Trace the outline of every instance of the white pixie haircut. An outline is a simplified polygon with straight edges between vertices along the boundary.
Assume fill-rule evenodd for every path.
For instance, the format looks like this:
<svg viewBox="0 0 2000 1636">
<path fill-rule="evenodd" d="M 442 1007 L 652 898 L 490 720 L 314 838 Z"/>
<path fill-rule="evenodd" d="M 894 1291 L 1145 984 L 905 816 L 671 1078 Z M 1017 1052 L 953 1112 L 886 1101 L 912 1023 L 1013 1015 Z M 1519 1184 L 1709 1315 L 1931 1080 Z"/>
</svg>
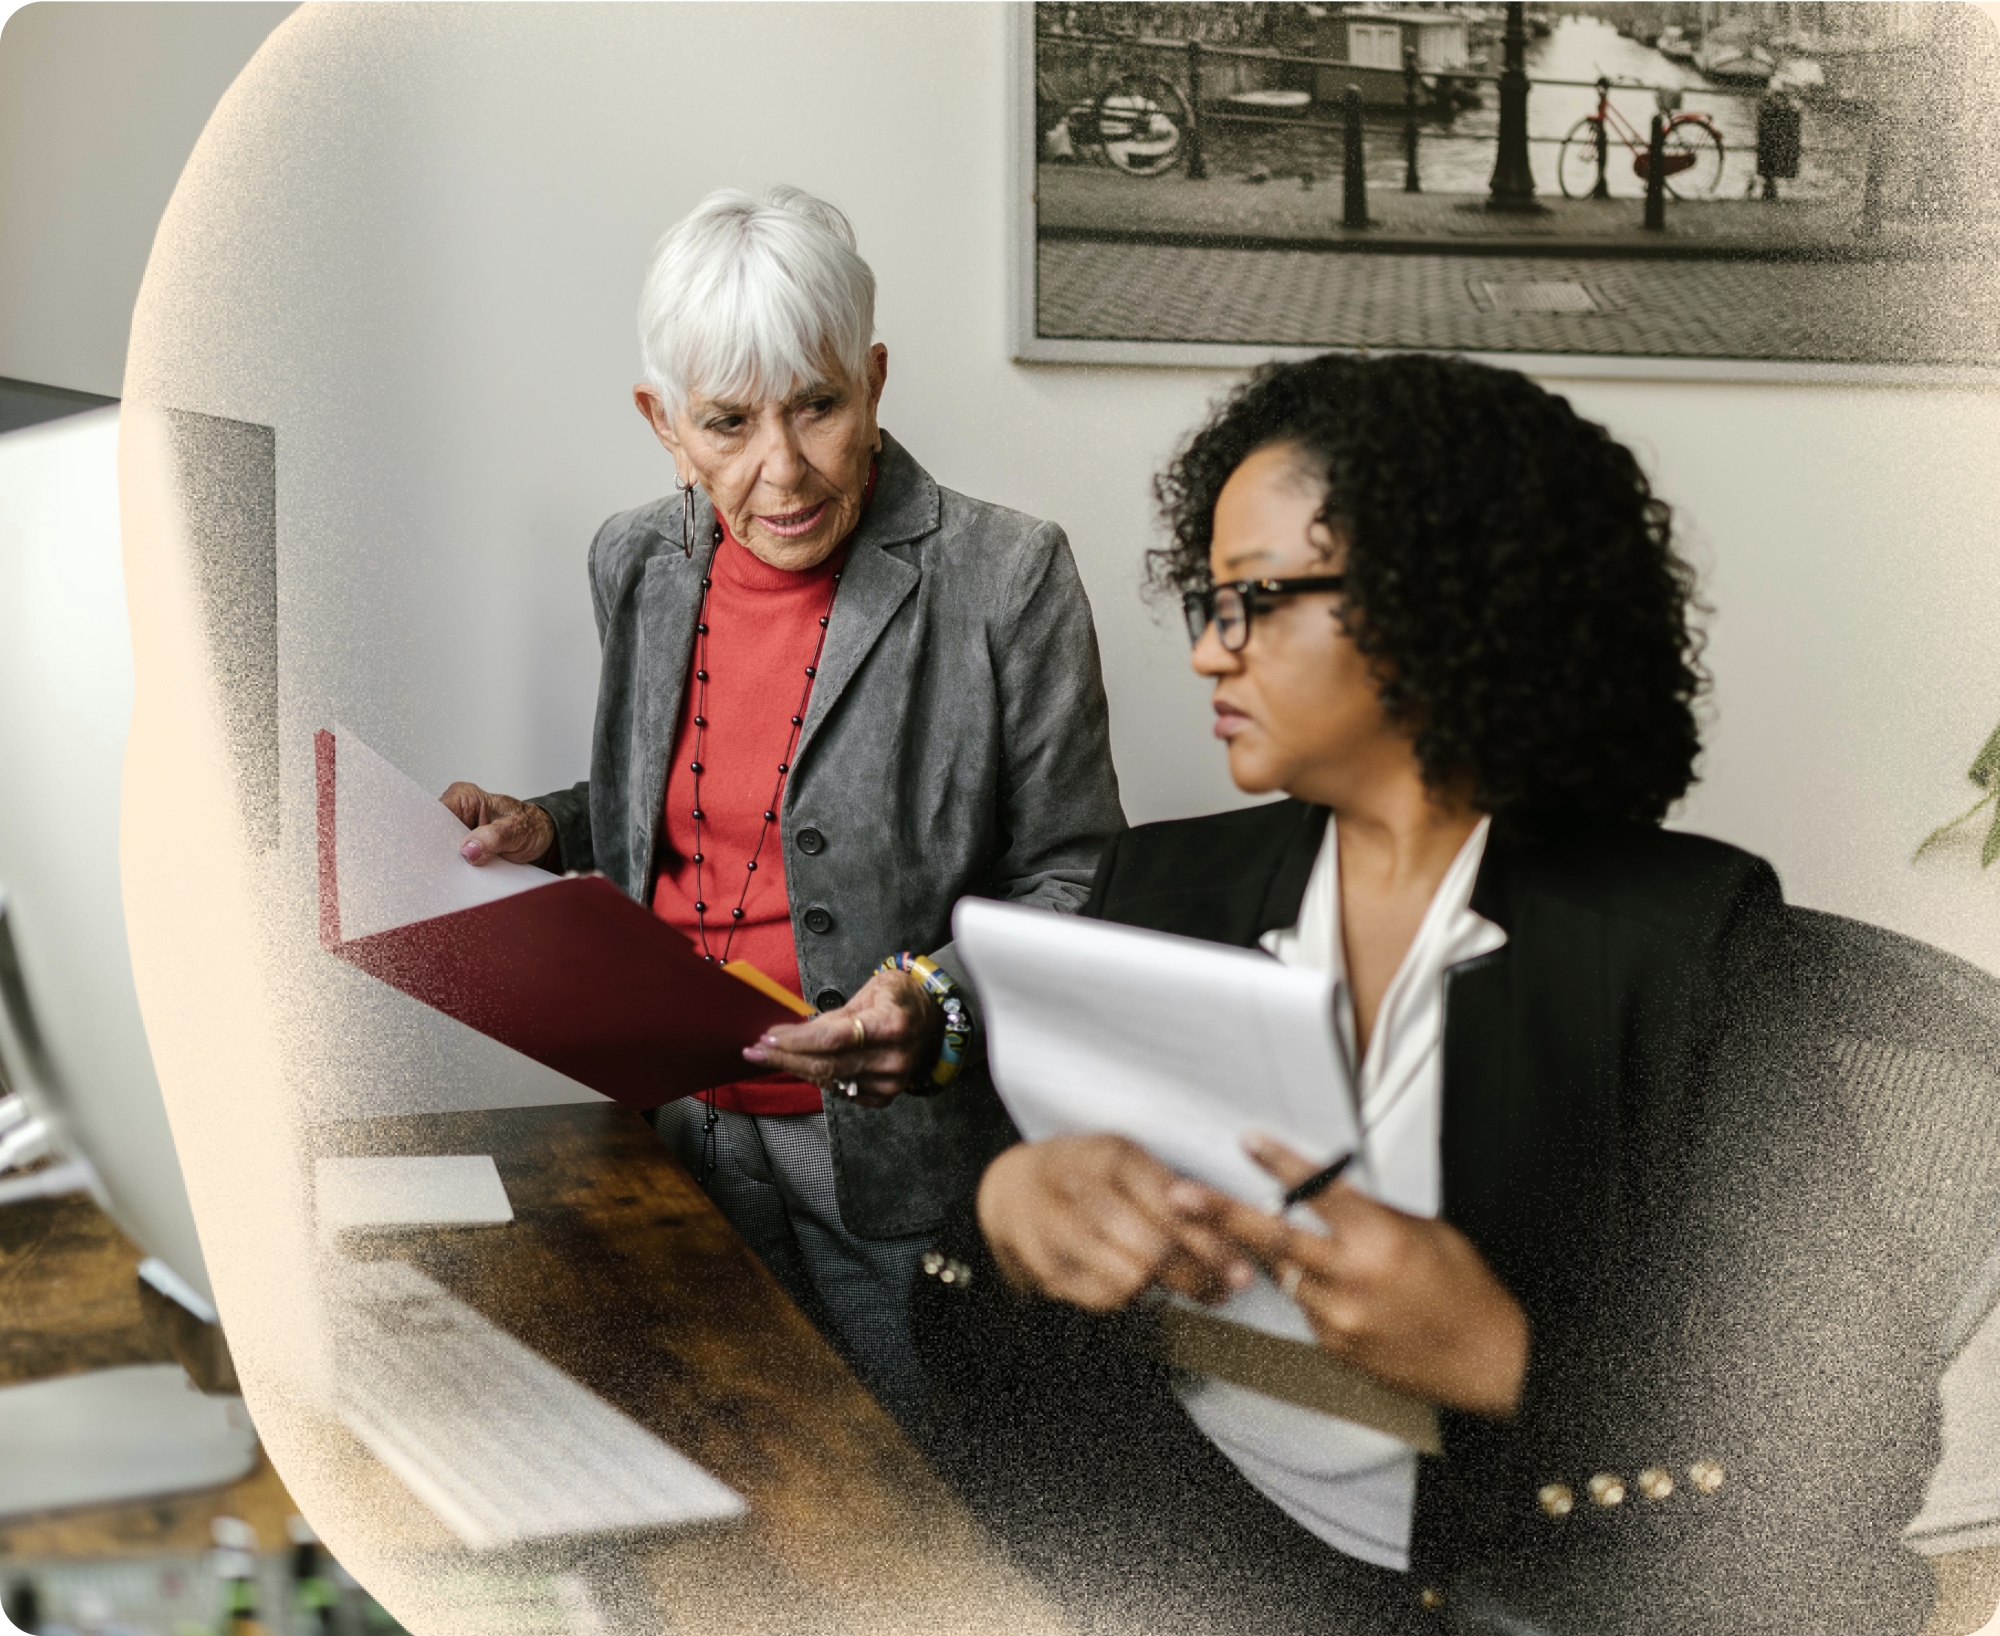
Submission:
<svg viewBox="0 0 2000 1636">
<path fill-rule="evenodd" d="M 858 253 L 853 229 L 839 209 L 797 188 L 781 185 L 769 189 L 761 202 L 734 188 L 713 192 L 661 238 L 648 265 L 639 308 L 640 362 L 645 380 L 677 415 L 695 392 L 736 403 L 789 393 L 826 377 L 830 362 L 858 380 L 864 373 L 874 330 L 875 275 Z"/>
</svg>

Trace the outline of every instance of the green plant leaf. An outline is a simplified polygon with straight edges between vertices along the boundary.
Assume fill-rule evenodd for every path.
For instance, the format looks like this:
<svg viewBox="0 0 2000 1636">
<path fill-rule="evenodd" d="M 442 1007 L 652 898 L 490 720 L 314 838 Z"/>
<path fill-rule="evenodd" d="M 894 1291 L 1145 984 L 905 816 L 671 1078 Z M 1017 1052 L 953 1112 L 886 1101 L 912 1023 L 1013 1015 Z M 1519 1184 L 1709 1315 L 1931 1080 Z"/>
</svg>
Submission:
<svg viewBox="0 0 2000 1636">
<path fill-rule="evenodd" d="M 2000 810 L 1996 810 L 1995 820 L 1989 830 L 1981 849 L 1981 868 L 1989 867 L 2000 854 Z"/>
<path fill-rule="evenodd" d="M 1977 786 L 1983 789 L 1993 789 L 2000 776 L 2000 727 L 1996 727 L 1978 754 L 1968 770 L 1967 777 Z"/>
<path fill-rule="evenodd" d="M 1994 790 L 1983 796 L 1967 811 L 1937 828 L 1924 838 L 1913 854 L 1912 863 L 1920 860 L 1927 850 L 1972 818 L 1983 808 L 2000 796 L 2000 790 Z M 2000 822 L 2000 812 L 1996 812 L 1996 822 Z"/>
</svg>

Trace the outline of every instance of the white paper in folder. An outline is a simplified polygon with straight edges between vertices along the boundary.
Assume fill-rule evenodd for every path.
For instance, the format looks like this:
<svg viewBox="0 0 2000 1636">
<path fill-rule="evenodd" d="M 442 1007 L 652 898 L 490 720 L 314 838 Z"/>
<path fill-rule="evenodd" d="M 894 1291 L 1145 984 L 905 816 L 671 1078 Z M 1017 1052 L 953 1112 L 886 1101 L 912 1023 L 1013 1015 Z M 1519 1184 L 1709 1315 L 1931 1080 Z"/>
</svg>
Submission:
<svg viewBox="0 0 2000 1636">
<path fill-rule="evenodd" d="M 1323 973 L 1286 966 L 1261 953 L 1007 904 L 968 898 L 953 915 L 956 947 L 978 987 L 993 1079 L 1016 1125 L 1030 1141 L 1069 1133 L 1112 1132 L 1138 1142 L 1169 1166 L 1266 1209 L 1277 1208 L 1283 1189 L 1241 1149 L 1244 1135 L 1260 1131 L 1325 1164 L 1359 1145 L 1355 1095 L 1333 1032 L 1331 980 Z M 1219 1314 L 1273 1333 L 1311 1338 L 1298 1307 L 1262 1281 L 1220 1309 Z"/>
</svg>

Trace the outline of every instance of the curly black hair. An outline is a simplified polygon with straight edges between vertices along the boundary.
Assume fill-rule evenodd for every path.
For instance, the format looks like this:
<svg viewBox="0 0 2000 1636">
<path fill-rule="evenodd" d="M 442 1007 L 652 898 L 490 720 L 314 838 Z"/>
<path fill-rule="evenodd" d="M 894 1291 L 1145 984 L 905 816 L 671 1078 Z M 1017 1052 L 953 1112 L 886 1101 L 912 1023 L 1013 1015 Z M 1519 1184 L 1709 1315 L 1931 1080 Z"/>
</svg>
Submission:
<svg viewBox="0 0 2000 1636">
<path fill-rule="evenodd" d="M 1632 453 L 1523 374 L 1443 355 L 1333 356 L 1264 367 L 1225 401 L 1156 480 L 1155 491 L 1173 543 L 1147 556 L 1152 586 L 1179 591 L 1207 587 L 1214 506 L 1225 481 L 1250 454 L 1269 445 L 1294 445 L 1327 485 L 1321 517 L 1347 545 L 1344 624 L 1371 665 L 1388 719 L 1410 734 L 1427 785 L 1457 791 L 1496 817 L 1659 820 L 1692 783 L 1700 744 L 1694 704 L 1709 687 L 1690 613 L 1702 612 L 1691 567 L 1673 549 L 1670 507 L 1654 496 Z"/>
</svg>

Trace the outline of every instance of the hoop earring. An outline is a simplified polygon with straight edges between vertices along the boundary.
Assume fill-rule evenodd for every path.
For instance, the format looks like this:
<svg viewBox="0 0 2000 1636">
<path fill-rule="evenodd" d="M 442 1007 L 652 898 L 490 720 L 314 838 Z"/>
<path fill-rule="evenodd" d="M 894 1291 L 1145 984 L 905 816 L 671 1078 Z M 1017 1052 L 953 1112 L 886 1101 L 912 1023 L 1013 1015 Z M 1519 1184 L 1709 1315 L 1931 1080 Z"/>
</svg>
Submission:
<svg viewBox="0 0 2000 1636">
<path fill-rule="evenodd" d="M 683 524 L 683 542 L 684 558 L 691 561 L 693 546 L 692 528 L 694 509 L 693 493 L 695 486 L 693 482 L 681 483 L 677 471 L 675 481 L 683 496 L 682 520 Z"/>
</svg>

